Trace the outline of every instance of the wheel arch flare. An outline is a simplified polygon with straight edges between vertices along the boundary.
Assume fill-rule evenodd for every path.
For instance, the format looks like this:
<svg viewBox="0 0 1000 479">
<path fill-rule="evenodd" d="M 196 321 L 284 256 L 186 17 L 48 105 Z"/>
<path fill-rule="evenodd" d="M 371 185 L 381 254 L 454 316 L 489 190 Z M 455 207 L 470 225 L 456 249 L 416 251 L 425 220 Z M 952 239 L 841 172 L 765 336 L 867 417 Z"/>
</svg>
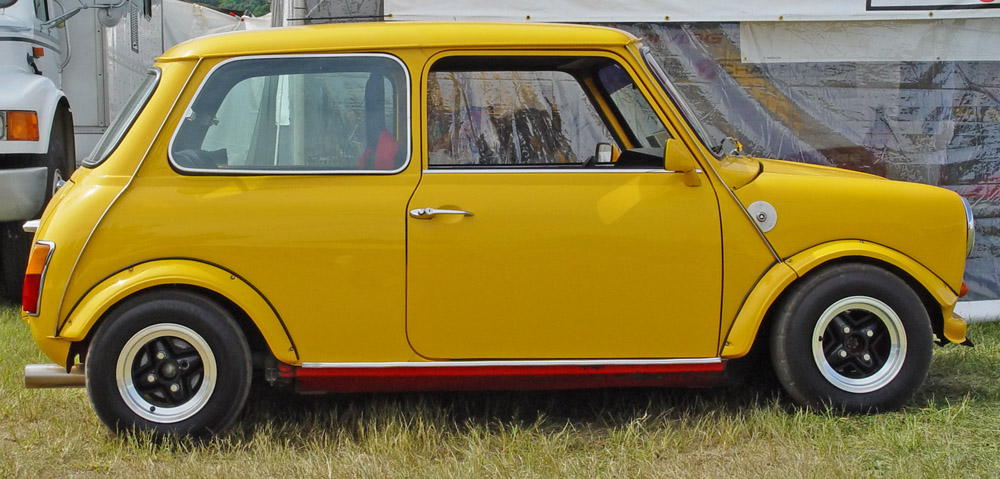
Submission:
<svg viewBox="0 0 1000 479">
<path fill-rule="evenodd" d="M 776 264 L 763 274 L 744 300 L 723 341 L 720 356 L 724 358 L 738 358 L 747 354 L 760 333 L 772 309 L 780 303 L 782 295 L 809 273 L 836 264 L 855 262 L 871 264 L 882 268 L 899 277 L 910 286 L 921 300 L 931 320 L 933 331 L 944 341 L 955 343 L 965 343 L 966 322 L 954 314 L 954 308 L 960 294 L 952 290 L 947 283 L 917 261 L 889 247 L 864 240 L 839 240 L 818 245 L 795 254 Z"/>
<path fill-rule="evenodd" d="M 84 296 L 73 305 L 68 315 L 59 328 L 58 337 L 84 346 L 97 329 L 100 323 L 118 305 L 136 295 L 158 288 L 178 288 L 196 291 L 232 310 L 248 338 L 259 337 L 277 360 L 291 364 L 298 364 L 299 360 L 296 348 L 277 310 L 253 285 L 239 275 L 220 266 L 192 259 L 182 258 L 152 260 L 137 264 L 116 272 L 90 288 Z M 71 350 L 71 357 L 76 349 Z"/>
</svg>

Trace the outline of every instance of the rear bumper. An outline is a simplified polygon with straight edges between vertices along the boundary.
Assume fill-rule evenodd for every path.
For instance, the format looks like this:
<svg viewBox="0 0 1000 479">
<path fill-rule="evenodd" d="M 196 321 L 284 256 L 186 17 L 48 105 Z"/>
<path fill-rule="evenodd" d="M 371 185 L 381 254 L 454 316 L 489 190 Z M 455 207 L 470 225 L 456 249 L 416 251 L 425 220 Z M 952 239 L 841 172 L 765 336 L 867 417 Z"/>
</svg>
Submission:
<svg viewBox="0 0 1000 479">
<path fill-rule="evenodd" d="M 968 342 L 966 337 L 967 323 L 964 318 L 953 312 L 944 320 L 943 331 L 945 337 L 949 342 L 957 344 L 964 344 Z"/>
<path fill-rule="evenodd" d="M 37 167 L 33 168 L 24 168 L 0 170 L 0 222 L 23 220 L 35 218 L 41 210 L 44 202 L 48 174 L 46 167 Z"/>
</svg>

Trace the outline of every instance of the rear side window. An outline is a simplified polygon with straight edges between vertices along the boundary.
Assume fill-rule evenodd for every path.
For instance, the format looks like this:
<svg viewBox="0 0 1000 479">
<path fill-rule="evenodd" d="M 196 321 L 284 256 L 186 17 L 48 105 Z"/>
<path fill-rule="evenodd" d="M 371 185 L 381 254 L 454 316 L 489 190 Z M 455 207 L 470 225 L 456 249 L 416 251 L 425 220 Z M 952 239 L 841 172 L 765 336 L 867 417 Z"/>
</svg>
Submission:
<svg viewBox="0 0 1000 479">
<path fill-rule="evenodd" d="M 409 149 L 408 77 L 402 63 L 387 55 L 349 55 L 246 58 L 223 63 L 211 72 L 196 95 L 172 141 L 170 155 L 173 165 L 183 171 L 223 174 L 230 173 L 321 173 L 334 172 L 389 173 L 401 170 L 407 162 Z"/>
<path fill-rule="evenodd" d="M 82 165 L 89 168 L 95 167 L 102 163 L 117 147 L 149 100 L 156 88 L 160 78 L 160 73 L 159 69 L 152 69 L 118 115 L 101 137 L 88 157 L 83 160 Z"/>
</svg>

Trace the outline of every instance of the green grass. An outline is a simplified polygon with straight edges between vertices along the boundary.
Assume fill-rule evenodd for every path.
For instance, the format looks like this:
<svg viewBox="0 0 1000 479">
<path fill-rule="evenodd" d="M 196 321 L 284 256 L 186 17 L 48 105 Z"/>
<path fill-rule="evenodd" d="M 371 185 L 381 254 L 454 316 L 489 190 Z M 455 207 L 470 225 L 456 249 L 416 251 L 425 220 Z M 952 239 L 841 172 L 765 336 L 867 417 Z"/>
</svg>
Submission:
<svg viewBox="0 0 1000 479">
<path fill-rule="evenodd" d="M 408 394 L 300 396 L 263 387 L 254 390 L 236 428 L 208 443 L 175 438 L 156 442 L 147 437 L 115 437 L 95 418 L 84 390 L 24 390 L 23 365 L 44 361 L 14 307 L 0 304 L 0 477 L 457 477 L 784 477 L 995 477 L 1000 468 L 1000 323 L 974 325 L 969 332 L 978 347 L 938 347 L 927 383 L 904 411 L 884 414 L 847 416 L 803 411 L 773 387 L 754 385 L 740 388 L 701 390 L 609 390 L 574 392 Z"/>
</svg>

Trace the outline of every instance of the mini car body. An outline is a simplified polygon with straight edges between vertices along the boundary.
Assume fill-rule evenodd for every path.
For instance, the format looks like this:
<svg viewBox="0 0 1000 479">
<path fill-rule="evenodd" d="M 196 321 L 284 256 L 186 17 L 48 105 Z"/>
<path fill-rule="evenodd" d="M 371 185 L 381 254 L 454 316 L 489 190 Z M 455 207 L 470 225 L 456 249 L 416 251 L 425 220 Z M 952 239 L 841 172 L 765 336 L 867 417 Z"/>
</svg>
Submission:
<svg viewBox="0 0 1000 479">
<path fill-rule="evenodd" d="M 311 392 L 711 385 L 725 380 L 726 367 L 756 346 L 768 348 L 778 377 L 794 399 L 806 405 L 860 411 L 895 409 L 908 400 L 927 375 L 934 341 L 964 343 L 966 323 L 953 312 L 973 238 L 972 213 L 959 196 L 947 190 L 830 168 L 742 156 L 737 141 L 711 139 L 639 40 L 621 31 L 598 27 L 526 24 L 400 23 L 315 26 L 214 36 L 178 45 L 158 59 L 145 82 L 88 159 L 56 195 L 38 223 L 25 283 L 23 314 L 39 346 L 58 367 L 28 366 L 25 380 L 34 386 L 86 384 L 96 412 L 110 428 L 199 435 L 221 431 L 238 416 L 253 377 Z"/>
</svg>

